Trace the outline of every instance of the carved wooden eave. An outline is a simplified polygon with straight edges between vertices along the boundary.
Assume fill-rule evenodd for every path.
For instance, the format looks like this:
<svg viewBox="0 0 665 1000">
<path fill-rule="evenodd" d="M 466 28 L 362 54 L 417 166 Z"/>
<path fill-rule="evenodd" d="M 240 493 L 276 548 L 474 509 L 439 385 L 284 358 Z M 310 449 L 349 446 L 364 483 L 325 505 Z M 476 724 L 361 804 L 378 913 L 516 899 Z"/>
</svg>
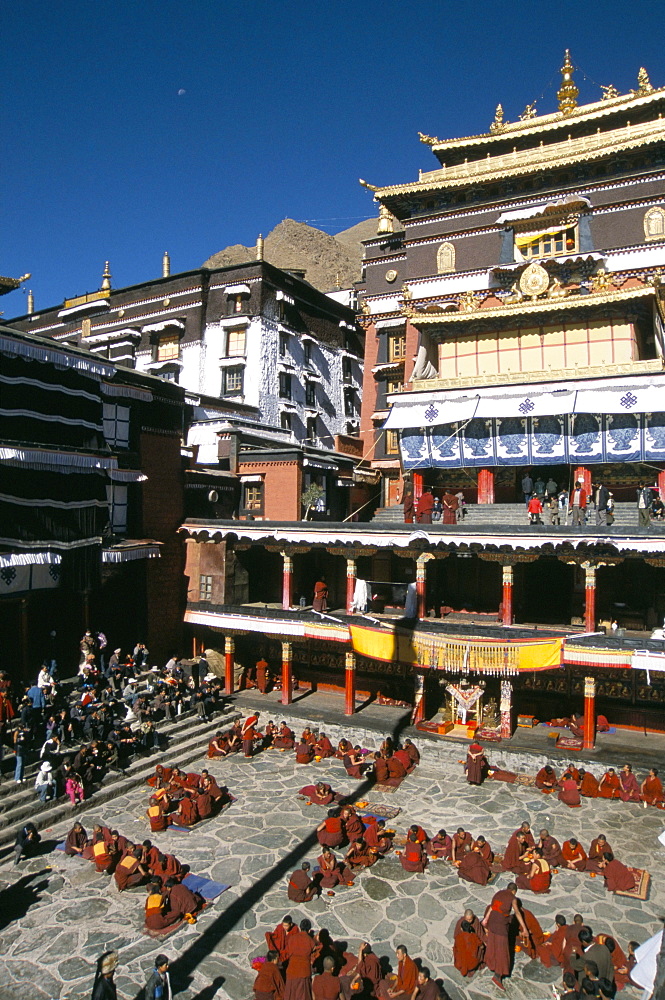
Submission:
<svg viewBox="0 0 665 1000">
<path fill-rule="evenodd" d="M 586 295 L 546 298 L 519 302 L 499 307 L 477 308 L 466 311 L 418 312 L 410 303 L 404 307 L 402 311 L 416 327 L 468 324 L 484 320 L 515 320 L 521 317 L 534 317 L 538 315 L 591 309 L 653 298 L 657 302 L 662 315 L 662 305 L 653 285 L 625 290 L 617 289 L 607 292 L 592 292 Z"/>
<path fill-rule="evenodd" d="M 647 123 L 631 124 L 607 132 L 575 138 L 571 137 L 556 143 L 520 151 L 516 149 L 511 152 L 446 167 L 422 174 L 418 181 L 378 188 L 375 193 L 375 200 L 382 202 L 404 195 L 424 194 L 438 190 L 467 186 L 471 183 L 483 183 L 532 174 L 541 171 L 570 166 L 577 163 L 595 161 L 615 154 L 662 143 L 664 138 L 663 121 L 658 119 Z"/>
</svg>

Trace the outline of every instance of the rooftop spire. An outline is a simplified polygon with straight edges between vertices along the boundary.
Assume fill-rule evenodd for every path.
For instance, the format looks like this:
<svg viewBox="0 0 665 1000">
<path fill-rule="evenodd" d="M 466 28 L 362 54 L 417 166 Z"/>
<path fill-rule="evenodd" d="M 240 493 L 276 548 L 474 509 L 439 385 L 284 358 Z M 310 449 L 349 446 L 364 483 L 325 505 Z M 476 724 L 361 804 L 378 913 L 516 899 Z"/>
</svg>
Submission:
<svg viewBox="0 0 665 1000">
<path fill-rule="evenodd" d="M 111 275 L 109 262 L 108 259 L 105 263 L 102 280 L 100 291 L 111 291 Z"/>
<path fill-rule="evenodd" d="M 573 68 L 570 58 L 570 52 L 566 48 L 565 53 L 564 65 L 561 67 L 562 81 L 561 86 L 557 93 L 559 111 L 565 114 L 571 113 L 577 106 L 577 99 L 579 91 L 572 78 Z"/>
<path fill-rule="evenodd" d="M 256 247 L 256 260 L 264 260 L 264 239 L 261 233 L 257 236 Z"/>
<path fill-rule="evenodd" d="M 32 290 L 29 289 L 27 297 L 27 313 L 30 315 L 34 314 L 34 296 Z"/>
<path fill-rule="evenodd" d="M 166 277 L 170 276 L 171 272 L 171 266 L 170 257 L 168 251 L 165 251 L 163 255 L 162 262 L 162 276 Z"/>
</svg>

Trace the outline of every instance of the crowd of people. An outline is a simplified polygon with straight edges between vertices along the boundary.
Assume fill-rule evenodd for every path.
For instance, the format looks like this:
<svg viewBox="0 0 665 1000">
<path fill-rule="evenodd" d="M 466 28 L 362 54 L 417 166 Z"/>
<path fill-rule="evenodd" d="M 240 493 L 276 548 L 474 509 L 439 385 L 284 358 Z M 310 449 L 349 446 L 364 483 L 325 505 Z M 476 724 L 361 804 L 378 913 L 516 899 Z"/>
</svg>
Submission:
<svg viewBox="0 0 665 1000">
<path fill-rule="evenodd" d="M 220 788 L 215 778 L 204 768 L 200 774 L 193 772 L 184 772 L 177 767 L 157 765 L 154 774 L 146 781 L 153 789 L 146 814 L 152 832 L 160 832 L 165 830 L 171 825 L 190 827 L 219 813 L 224 806 L 234 800 L 225 786 Z"/>
</svg>

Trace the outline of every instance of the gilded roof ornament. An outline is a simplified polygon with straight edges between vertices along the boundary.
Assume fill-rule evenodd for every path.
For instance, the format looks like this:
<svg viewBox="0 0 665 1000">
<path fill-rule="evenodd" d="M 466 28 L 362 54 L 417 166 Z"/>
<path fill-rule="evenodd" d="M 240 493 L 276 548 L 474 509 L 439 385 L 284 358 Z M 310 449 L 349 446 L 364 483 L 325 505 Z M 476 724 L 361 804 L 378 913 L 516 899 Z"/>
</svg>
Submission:
<svg viewBox="0 0 665 1000">
<path fill-rule="evenodd" d="M 105 263 L 100 290 L 103 291 L 111 291 L 111 277 L 110 266 L 109 261 L 105 261 Z"/>
<path fill-rule="evenodd" d="M 495 133 L 503 131 L 508 122 L 504 120 L 504 112 L 501 104 L 499 103 L 496 108 L 494 119 L 490 126 L 490 132 Z"/>
<path fill-rule="evenodd" d="M 394 233 L 393 217 L 385 205 L 380 205 L 379 219 L 378 222 L 377 235 Z"/>
<path fill-rule="evenodd" d="M 371 184 L 367 182 L 363 179 L 359 179 L 360 185 L 374 192 L 378 191 L 379 187 Z"/>
<path fill-rule="evenodd" d="M 421 142 L 430 146 L 438 145 L 442 141 L 436 137 L 427 135 L 419 131 L 418 133 L 419 139 Z"/>
<path fill-rule="evenodd" d="M 620 96 L 619 92 L 616 87 L 612 84 L 605 86 L 601 85 L 602 97 L 603 101 L 612 99 Z"/>
<path fill-rule="evenodd" d="M 527 105 L 523 113 L 519 117 L 519 121 L 524 121 L 532 119 L 537 116 L 536 105 L 535 101 L 532 103 Z"/>
<path fill-rule="evenodd" d="M 570 114 L 577 106 L 577 99 L 579 91 L 573 80 L 572 76 L 574 68 L 570 59 L 570 52 L 566 48 L 565 53 L 564 64 L 561 68 L 562 80 L 561 86 L 557 93 L 559 111 L 565 114 Z"/>
<path fill-rule="evenodd" d="M 639 70 L 637 78 L 638 88 L 632 92 L 638 96 L 643 96 L 653 92 L 654 89 L 650 82 L 649 76 L 645 68 L 641 67 Z"/>
</svg>

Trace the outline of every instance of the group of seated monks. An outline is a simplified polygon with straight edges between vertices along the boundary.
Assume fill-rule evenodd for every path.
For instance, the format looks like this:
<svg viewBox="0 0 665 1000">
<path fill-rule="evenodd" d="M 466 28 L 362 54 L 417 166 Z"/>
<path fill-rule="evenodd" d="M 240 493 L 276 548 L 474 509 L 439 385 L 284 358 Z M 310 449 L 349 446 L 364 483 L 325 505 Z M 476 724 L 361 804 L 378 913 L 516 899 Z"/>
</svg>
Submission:
<svg viewBox="0 0 665 1000">
<path fill-rule="evenodd" d="M 504 871 L 511 871 L 516 874 L 518 888 L 544 893 L 549 892 L 552 874 L 561 869 L 589 873 L 593 876 L 602 875 L 608 891 L 632 891 L 635 887 L 635 877 L 631 869 L 617 859 L 606 837 L 600 834 L 592 840 L 587 853 L 583 847 L 573 836 L 561 845 L 546 829 L 541 829 L 538 841 L 534 839 L 528 822 L 524 822 L 511 836 L 503 856 L 502 867 Z"/>
<path fill-rule="evenodd" d="M 593 774 L 569 763 L 558 780 L 556 773 L 551 765 L 546 765 L 537 773 L 535 781 L 536 787 L 545 793 L 550 794 L 556 791 L 560 800 L 571 807 L 580 807 L 581 797 L 615 799 L 625 802 L 642 802 L 644 806 L 653 805 L 659 808 L 665 808 L 665 800 L 662 783 L 657 768 L 651 768 L 648 774 L 640 784 L 633 773 L 631 764 L 624 764 L 619 773 L 613 768 L 609 768 L 599 781 Z"/>
<path fill-rule="evenodd" d="M 219 787 L 215 778 L 205 769 L 200 774 L 193 772 L 186 773 L 176 767 L 172 768 L 157 764 L 154 774 L 147 779 L 147 784 L 154 789 L 149 800 L 149 806 L 146 812 L 152 832 L 162 832 L 170 825 L 189 827 L 215 814 L 231 800 L 226 787 Z"/>
<path fill-rule="evenodd" d="M 521 900 L 515 899 L 525 926 L 519 928 L 515 950 L 524 952 L 531 959 L 537 959 L 548 968 L 560 967 L 564 973 L 565 996 L 570 1000 L 578 1000 L 579 996 L 592 995 L 599 996 L 597 982 L 604 981 L 603 993 L 608 1000 L 630 982 L 630 972 L 635 964 L 634 950 L 640 945 L 634 941 L 628 942 L 628 954 L 624 953 L 615 938 L 605 934 L 594 935 L 580 914 L 576 914 L 570 924 L 562 914 L 555 915 L 553 931 L 545 931 L 534 914 L 522 905 Z M 486 931 L 484 923 L 468 908 L 455 926 L 453 938 L 453 959 L 455 968 L 467 978 L 485 966 Z M 581 987 L 587 978 L 596 983 L 595 988 L 586 992 Z"/>
<path fill-rule="evenodd" d="M 163 930 L 185 921 L 195 922 L 195 915 L 204 905 L 204 899 L 181 884 L 189 870 L 173 855 L 163 853 L 148 840 L 136 845 L 114 830 L 100 824 L 95 824 L 90 838 L 80 822 L 76 822 L 66 837 L 64 851 L 70 856 L 78 856 L 94 863 L 97 872 L 113 877 L 119 892 L 146 884 L 148 895 L 145 913 L 145 928 L 152 930 Z"/>
<path fill-rule="evenodd" d="M 255 1000 L 281 1000 L 284 996 L 317 1000 L 337 1000 L 354 996 L 361 1000 L 439 1000 L 442 991 L 428 969 L 410 957 L 406 946 L 398 945 L 395 952 L 394 971 L 386 976 L 369 942 L 362 942 L 357 954 L 349 952 L 347 943 L 334 941 L 325 927 L 314 932 L 310 921 L 306 919 L 295 925 L 290 915 L 286 915 L 274 930 L 265 934 L 268 951 L 264 959 L 259 959 L 256 965 L 258 973 L 253 986 Z"/>
</svg>

